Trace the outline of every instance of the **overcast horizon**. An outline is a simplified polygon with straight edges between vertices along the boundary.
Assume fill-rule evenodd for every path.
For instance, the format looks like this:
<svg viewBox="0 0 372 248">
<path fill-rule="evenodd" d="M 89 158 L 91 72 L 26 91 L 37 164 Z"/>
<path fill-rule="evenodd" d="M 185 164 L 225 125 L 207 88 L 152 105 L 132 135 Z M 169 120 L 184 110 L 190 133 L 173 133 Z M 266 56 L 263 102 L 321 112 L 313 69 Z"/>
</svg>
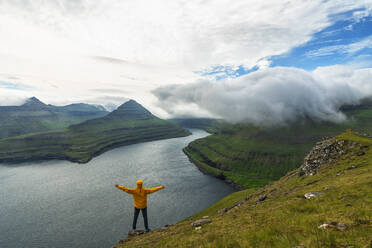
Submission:
<svg viewBox="0 0 372 248">
<path fill-rule="evenodd" d="M 59 105 L 82 103 L 99 104 L 111 109 L 130 99 L 136 100 L 156 115 L 163 118 L 182 116 L 215 117 L 236 121 L 246 121 L 257 124 L 268 123 L 276 124 L 291 121 L 299 117 L 308 116 L 316 120 L 325 120 L 339 122 L 346 119 L 338 108 L 344 104 L 354 104 L 364 97 L 372 96 L 372 1 L 245 1 L 174 1 L 64 0 L 55 1 L 29 0 L 0 0 L 0 105 L 18 105 L 33 96 L 48 104 Z"/>
</svg>

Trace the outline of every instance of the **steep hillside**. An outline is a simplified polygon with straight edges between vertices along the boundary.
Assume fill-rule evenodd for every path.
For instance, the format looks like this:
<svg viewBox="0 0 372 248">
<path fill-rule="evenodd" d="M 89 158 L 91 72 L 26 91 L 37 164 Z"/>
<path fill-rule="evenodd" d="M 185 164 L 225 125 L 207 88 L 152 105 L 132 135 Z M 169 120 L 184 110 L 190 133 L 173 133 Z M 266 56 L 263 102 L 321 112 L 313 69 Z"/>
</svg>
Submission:
<svg viewBox="0 0 372 248">
<path fill-rule="evenodd" d="M 106 115 L 109 113 L 102 108 L 93 105 L 85 104 L 73 104 L 65 106 L 60 106 L 46 105 L 34 96 L 26 101 L 22 106 L 0 106 L 0 139 L 34 132 L 39 132 L 59 129 L 68 127 L 70 125 L 79 123 L 89 119 L 101 117 Z"/>
<path fill-rule="evenodd" d="M 201 129 L 209 133 L 216 133 L 220 132 L 223 127 L 226 126 L 227 122 L 221 119 L 201 118 L 173 118 L 175 119 L 170 119 L 168 120 L 172 122 L 183 127 Z"/>
<path fill-rule="evenodd" d="M 353 247 L 368 248 L 372 246 L 372 139 L 359 136 L 351 132 L 347 132 L 339 136 L 317 143 L 305 159 L 301 168 L 292 171 L 277 181 L 257 190 L 250 189 L 236 192 L 207 209 L 177 224 L 162 228 L 146 234 L 137 236 L 132 236 L 119 242 L 116 248 L 133 247 L 235 247 L 295 247 L 299 248 L 322 247 Z"/>
<path fill-rule="evenodd" d="M 362 133 L 372 133 L 372 108 L 365 104 L 364 105 L 345 108 L 344 111 L 348 117 L 348 121 L 339 124 L 323 122 L 319 123 L 312 121 L 308 119 L 301 122 L 293 123 L 287 126 L 267 128 L 259 128 L 246 124 L 224 124 L 218 133 L 192 142 L 184 150 L 189 157 L 202 171 L 227 181 L 238 187 L 253 188 L 261 187 L 271 181 L 278 179 L 289 171 L 299 167 L 304 156 L 316 142 L 324 138 L 336 135 L 345 131 L 346 129 L 351 128 Z"/>
<path fill-rule="evenodd" d="M 163 139 L 190 135 L 188 131 L 170 122 L 160 119 L 153 115 L 139 104 L 133 100 L 123 104 L 115 111 L 106 116 L 100 118 L 89 120 L 79 124 L 70 126 L 66 129 L 55 131 L 32 134 L 14 137 L 0 140 L 0 162 L 20 162 L 34 160 L 63 159 L 81 163 L 88 162 L 91 158 L 100 154 L 110 149 L 121 146 L 153 140 Z"/>
</svg>

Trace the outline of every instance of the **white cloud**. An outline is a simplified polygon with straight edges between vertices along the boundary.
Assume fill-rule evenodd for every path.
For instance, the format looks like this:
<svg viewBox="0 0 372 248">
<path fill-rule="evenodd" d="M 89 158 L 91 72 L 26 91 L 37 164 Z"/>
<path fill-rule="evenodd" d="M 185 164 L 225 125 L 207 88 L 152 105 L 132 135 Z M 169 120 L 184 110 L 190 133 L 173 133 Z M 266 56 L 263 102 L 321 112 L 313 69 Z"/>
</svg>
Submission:
<svg viewBox="0 0 372 248">
<path fill-rule="evenodd" d="M 369 36 L 357 42 L 352 43 L 345 45 L 335 45 L 323 47 L 315 50 L 312 50 L 306 53 L 306 56 L 311 57 L 327 56 L 337 54 L 343 54 L 350 55 L 354 54 L 363 49 L 368 48 L 372 48 L 372 36 Z"/>
<path fill-rule="evenodd" d="M 195 0 L 183 1 L 169 0 L 149 1 L 141 0 L 133 1 L 111 0 L 63 0 L 55 1 L 33 0 L 0 0 L 0 79 L 5 80 L 1 75 L 12 75 L 21 79 L 20 83 L 34 87 L 29 92 L 30 96 L 35 95 L 51 103 L 58 103 L 66 101 L 83 101 L 87 99 L 99 99 L 103 93 L 107 99 L 118 97 L 134 98 L 151 107 L 153 111 L 163 113 L 152 104 L 155 99 L 149 92 L 159 86 L 196 80 L 199 76 L 193 71 L 200 71 L 220 65 L 233 67 L 241 65 L 250 68 L 256 65 L 263 68 L 268 66 L 269 62 L 265 58 L 283 53 L 310 40 L 314 33 L 332 24 L 328 16 L 357 8 L 365 8 L 370 14 L 372 4 L 364 1 L 347 2 L 339 0 L 289 1 L 217 0 L 213 1 Z M 89 91 L 102 87 L 118 91 L 114 93 Z M 124 94 L 121 90 L 129 91 Z"/>
<path fill-rule="evenodd" d="M 198 114 L 198 110 L 195 110 L 195 105 L 200 109 L 214 116 L 237 122 L 244 121 L 261 125 L 284 124 L 306 117 L 319 121 L 328 121 L 339 122 L 345 120 L 345 116 L 339 111 L 339 107 L 345 104 L 353 104 L 358 102 L 361 98 L 372 95 L 372 69 L 360 69 L 356 70 L 345 66 L 319 67 L 314 72 L 309 72 L 295 68 L 279 67 L 263 69 L 235 79 L 227 79 L 216 82 L 206 80 L 182 85 L 171 85 L 160 87 L 153 92 L 159 98 L 159 105 L 169 113 L 175 116 L 193 113 Z M 192 105 L 192 109 L 186 108 Z"/>
</svg>

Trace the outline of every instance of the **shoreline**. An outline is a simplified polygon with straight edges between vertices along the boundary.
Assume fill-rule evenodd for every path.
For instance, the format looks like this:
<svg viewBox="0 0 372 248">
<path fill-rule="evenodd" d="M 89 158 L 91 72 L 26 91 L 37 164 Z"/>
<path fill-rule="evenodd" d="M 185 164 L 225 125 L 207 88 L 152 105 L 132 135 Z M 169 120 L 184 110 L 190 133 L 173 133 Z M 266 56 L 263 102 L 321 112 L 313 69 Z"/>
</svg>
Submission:
<svg viewBox="0 0 372 248">
<path fill-rule="evenodd" d="M 187 157 L 188 157 L 189 161 L 195 165 L 203 174 L 211 176 L 221 180 L 235 189 L 238 190 L 238 191 L 248 189 L 244 187 L 238 184 L 237 184 L 230 180 L 227 180 L 222 170 L 218 169 L 215 168 L 209 165 L 199 161 L 191 157 L 191 155 L 187 150 L 188 147 L 189 149 L 189 144 L 188 146 L 182 149 L 182 150 Z M 202 166 L 207 166 L 207 168 L 206 168 Z M 210 171 L 207 170 L 210 169 Z"/>
<path fill-rule="evenodd" d="M 85 164 L 89 162 L 94 158 L 108 151 L 121 147 L 131 145 L 148 142 L 153 141 L 169 139 L 176 138 L 187 137 L 193 133 L 189 132 L 184 134 L 171 137 L 150 137 L 146 139 L 140 140 L 129 140 L 125 140 L 110 144 L 109 144 L 94 152 L 86 159 L 81 159 L 73 157 L 63 154 L 48 154 L 41 156 L 40 155 L 26 158 L 25 157 L 3 158 L 0 159 L 0 165 L 5 164 L 5 166 L 19 165 L 19 164 L 31 162 L 42 162 L 54 160 L 67 161 L 74 163 L 81 164 Z"/>
</svg>

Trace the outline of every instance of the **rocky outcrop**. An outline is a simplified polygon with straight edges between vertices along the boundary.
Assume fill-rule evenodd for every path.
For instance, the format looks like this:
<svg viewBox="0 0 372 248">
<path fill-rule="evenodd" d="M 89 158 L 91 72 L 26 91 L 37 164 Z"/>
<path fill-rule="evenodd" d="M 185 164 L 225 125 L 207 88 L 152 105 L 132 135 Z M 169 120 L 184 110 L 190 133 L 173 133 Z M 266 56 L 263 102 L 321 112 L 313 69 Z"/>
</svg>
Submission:
<svg viewBox="0 0 372 248">
<path fill-rule="evenodd" d="M 337 160 L 342 156 L 348 153 L 351 153 L 351 155 L 363 156 L 368 147 L 353 141 L 339 140 L 335 138 L 332 138 L 316 143 L 316 145 L 304 159 L 304 163 L 300 168 L 299 176 L 311 176 L 317 173 L 318 169 L 324 164 L 331 163 Z"/>
<path fill-rule="evenodd" d="M 211 223 L 211 220 L 206 218 L 204 219 L 200 219 L 195 221 L 191 224 L 193 227 L 197 227 L 201 226 L 205 224 Z"/>
</svg>

